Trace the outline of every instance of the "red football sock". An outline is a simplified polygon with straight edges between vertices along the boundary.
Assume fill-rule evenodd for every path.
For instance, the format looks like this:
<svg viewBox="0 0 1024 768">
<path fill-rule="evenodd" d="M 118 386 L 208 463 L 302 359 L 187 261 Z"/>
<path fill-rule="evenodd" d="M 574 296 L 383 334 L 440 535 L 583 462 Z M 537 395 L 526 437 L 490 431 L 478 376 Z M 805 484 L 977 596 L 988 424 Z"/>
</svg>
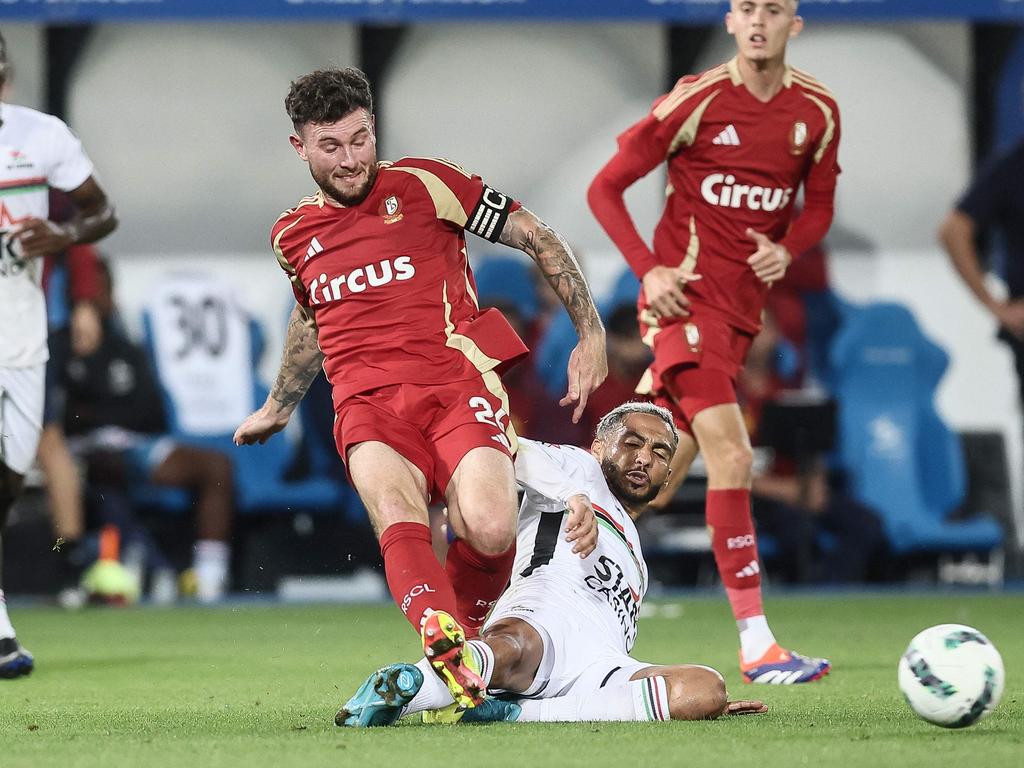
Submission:
<svg viewBox="0 0 1024 768">
<path fill-rule="evenodd" d="M 462 539 L 456 539 L 448 549 L 445 570 L 457 597 L 457 617 L 470 638 L 477 635 L 491 607 L 508 584 L 515 556 L 515 546 L 511 546 L 506 552 L 491 556 L 480 553 Z"/>
<path fill-rule="evenodd" d="M 739 620 L 763 614 L 759 560 L 751 512 L 750 491 L 746 489 L 717 489 L 706 491 L 706 520 L 712 531 L 712 548 L 721 579 L 725 587 L 735 618 Z"/>
<path fill-rule="evenodd" d="M 446 611 L 455 616 L 457 604 L 454 591 L 432 548 L 430 528 L 423 524 L 412 522 L 394 523 L 384 530 L 380 538 L 380 548 L 384 560 L 386 577 L 393 598 L 415 630 L 419 632 L 423 615 L 429 609 Z"/>
</svg>

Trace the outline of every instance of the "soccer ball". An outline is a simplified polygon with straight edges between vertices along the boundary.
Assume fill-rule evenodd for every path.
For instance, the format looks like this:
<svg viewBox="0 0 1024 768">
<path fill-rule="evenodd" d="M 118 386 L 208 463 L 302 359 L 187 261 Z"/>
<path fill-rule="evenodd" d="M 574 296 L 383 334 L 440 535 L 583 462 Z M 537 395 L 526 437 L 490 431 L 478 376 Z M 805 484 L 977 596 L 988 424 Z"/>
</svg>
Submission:
<svg viewBox="0 0 1024 768">
<path fill-rule="evenodd" d="M 947 728 L 963 728 L 977 722 L 992 712 L 999 702 L 1003 692 L 1005 679 L 1002 659 L 993 644 L 978 629 L 958 624 L 943 624 L 927 628 L 915 636 L 900 659 L 898 671 L 899 686 L 912 710 L 925 721 Z"/>
</svg>

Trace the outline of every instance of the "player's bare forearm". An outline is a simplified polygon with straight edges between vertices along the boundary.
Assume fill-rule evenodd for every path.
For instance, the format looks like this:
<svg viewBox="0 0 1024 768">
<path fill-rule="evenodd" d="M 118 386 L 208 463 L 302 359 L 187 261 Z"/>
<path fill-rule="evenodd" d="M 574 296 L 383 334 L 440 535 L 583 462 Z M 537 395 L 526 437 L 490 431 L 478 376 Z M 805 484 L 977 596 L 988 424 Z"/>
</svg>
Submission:
<svg viewBox="0 0 1024 768">
<path fill-rule="evenodd" d="M 283 356 L 278 375 L 268 398 L 268 405 L 274 406 L 279 413 L 289 415 L 301 400 L 322 367 L 323 355 L 318 346 L 318 334 L 315 322 L 307 317 L 303 309 L 297 305 L 290 316 Z"/>
<path fill-rule="evenodd" d="M 71 198 L 79 212 L 77 216 L 65 225 L 69 236 L 74 243 L 91 243 L 99 240 L 112 232 L 118 226 L 114 209 L 103 190 L 91 176 L 81 185 L 70 193 Z"/>
<path fill-rule="evenodd" d="M 578 263 L 569 246 L 562 237 L 527 209 L 521 208 L 510 215 L 501 234 L 500 242 L 523 251 L 537 264 L 545 278 L 568 311 L 580 339 L 595 335 L 603 336 L 604 329 L 584 277 Z"/>
</svg>

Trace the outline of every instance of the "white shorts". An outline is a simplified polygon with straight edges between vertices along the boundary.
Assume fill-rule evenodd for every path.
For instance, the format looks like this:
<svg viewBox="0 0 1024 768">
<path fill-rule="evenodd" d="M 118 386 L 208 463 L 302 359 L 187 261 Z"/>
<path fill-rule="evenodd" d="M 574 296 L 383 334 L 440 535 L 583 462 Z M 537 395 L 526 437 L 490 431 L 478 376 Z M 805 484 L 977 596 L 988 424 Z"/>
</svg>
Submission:
<svg viewBox="0 0 1024 768">
<path fill-rule="evenodd" d="M 501 619 L 516 618 L 529 623 L 543 639 L 544 651 L 533 685 L 521 694 L 521 698 L 550 698 L 568 694 L 583 695 L 597 690 L 612 682 L 619 684 L 627 682 L 636 671 L 654 665 L 648 662 L 637 661 L 623 651 L 621 639 L 610 634 L 610 628 L 597 615 L 598 608 L 590 603 L 587 595 L 573 595 L 564 584 L 554 585 L 537 574 L 521 581 L 505 592 L 496 604 L 484 626 L 484 630 Z"/>
<path fill-rule="evenodd" d="M 42 428 L 45 382 L 45 363 L 23 368 L 0 368 L 0 462 L 20 475 L 25 475 L 34 463 Z"/>
</svg>

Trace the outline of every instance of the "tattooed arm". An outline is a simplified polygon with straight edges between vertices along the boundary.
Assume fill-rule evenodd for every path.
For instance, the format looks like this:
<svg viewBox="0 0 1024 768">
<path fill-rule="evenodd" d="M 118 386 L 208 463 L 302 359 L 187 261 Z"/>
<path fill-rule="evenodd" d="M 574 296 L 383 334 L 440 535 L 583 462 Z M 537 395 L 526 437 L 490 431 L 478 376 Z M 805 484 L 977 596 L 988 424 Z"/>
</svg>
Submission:
<svg viewBox="0 0 1024 768">
<path fill-rule="evenodd" d="M 590 394 L 603 382 L 607 374 L 605 331 L 578 263 L 564 239 L 526 208 L 520 208 L 509 215 L 500 237 L 500 242 L 523 251 L 531 257 L 566 308 L 577 331 L 579 342 L 571 354 L 568 366 L 568 392 L 560 401 L 560 405 L 576 404 L 573 414 L 573 423 L 579 422 Z"/>
<path fill-rule="evenodd" d="M 314 319 L 296 304 L 289 321 L 283 357 L 276 381 L 264 405 L 244 420 L 234 435 L 235 445 L 264 443 L 274 434 L 284 429 L 296 407 L 321 369 L 323 356 L 318 346 L 317 328 Z"/>
</svg>

